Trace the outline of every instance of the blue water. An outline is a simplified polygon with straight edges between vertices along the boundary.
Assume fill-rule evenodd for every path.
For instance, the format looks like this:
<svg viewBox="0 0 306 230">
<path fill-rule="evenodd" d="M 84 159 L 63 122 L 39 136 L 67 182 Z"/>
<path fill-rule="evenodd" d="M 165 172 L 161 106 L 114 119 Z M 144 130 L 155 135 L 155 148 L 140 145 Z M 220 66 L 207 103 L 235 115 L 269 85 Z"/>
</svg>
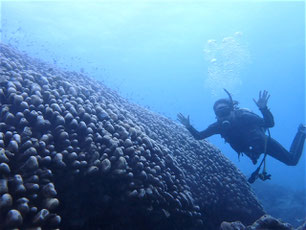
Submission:
<svg viewBox="0 0 306 230">
<path fill-rule="evenodd" d="M 305 123 L 305 2 L 268 2 L 264 1 L 232 2 L 178 1 L 97 1 L 91 3 L 35 1 L 4 1 L 1 6 L 1 42 L 9 43 L 32 56 L 69 70 L 81 71 L 103 82 L 133 102 L 140 104 L 177 122 L 176 114 L 180 112 L 190 116 L 192 124 L 200 131 L 216 120 L 212 108 L 215 99 L 226 96 L 222 88 L 226 87 L 240 103 L 240 107 L 246 107 L 260 114 L 253 100 L 260 90 L 268 90 L 271 95 L 269 106 L 275 118 L 276 125 L 271 130 L 271 135 L 288 149 L 300 123 Z M 267 171 L 272 174 L 272 180 L 264 183 L 276 184 L 295 189 L 306 189 L 305 168 L 306 156 L 305 151 L 297 167 L 290 167 L 269 157 L 267 161 Z M 222 150 L 225 155 L 248 177 L 256 168 L 247 157 L 242 157 L 239 161 L 235 152 L 218 135 L 207 139 Z"/>
</svg>

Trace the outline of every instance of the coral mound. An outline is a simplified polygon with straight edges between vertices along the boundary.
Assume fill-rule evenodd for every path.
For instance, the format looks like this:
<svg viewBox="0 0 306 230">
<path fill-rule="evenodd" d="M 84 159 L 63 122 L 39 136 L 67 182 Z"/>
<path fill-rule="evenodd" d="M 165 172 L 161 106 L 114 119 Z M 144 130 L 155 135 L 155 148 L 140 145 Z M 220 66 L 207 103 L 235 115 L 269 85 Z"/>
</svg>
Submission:
<svg viewBox="0 0 306 230">
<path fill-rule="evenodd" d="M 294 229 L 291 225 L 287 223 L 283 223 L 282 221 L 275 218 L 269 215 L 264 215 L 256 221 L 250 226 L 246 227 L 240 222 L 238 221 L 230 223 L 228 222 L 222 222 L 220 229 L 221 230 L 292 230 Z M 303 229 L 303 226 L 301 226 L 301 229 Z M 299 230 L 300 228 L 296 229 Z"/>
<path fill-rule="evenodd" d="M 81 74 L 63 71 L 28 57 L 1 43 L 0 99 L 0 228 L 43 229 L 148 229 L 218 229 L 222 220 L 231 221 L 239 219 L 245 224 L 251 223 L 265 213 L 253 194 L 244 176 L 224 157 L 220 151 L 205 141 L 195 141 L 183 127 L 164 117 L 129 102 L 102 84 Z"/>
</svg>

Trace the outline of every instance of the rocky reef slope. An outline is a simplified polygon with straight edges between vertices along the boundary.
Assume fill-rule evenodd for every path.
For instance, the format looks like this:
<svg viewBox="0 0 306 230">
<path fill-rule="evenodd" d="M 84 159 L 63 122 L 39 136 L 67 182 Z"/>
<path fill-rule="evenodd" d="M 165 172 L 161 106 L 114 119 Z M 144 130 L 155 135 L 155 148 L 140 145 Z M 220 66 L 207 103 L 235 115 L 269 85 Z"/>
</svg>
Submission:
<svg viewBox="0 0 306 230">
<path fill-rule="evenodd" d="M 1 43 L 0 99 L 0 229 L 20 228 L 25 229 L 139 229 L 218 229 L 222 221 L 240 221 L 245 224 L 250 224 L 264 214 L 263 209 L 253 194 L 245 178 L 221 152 L 206 141 L 195 141 L 183 127 L 164 117 L 129 102 L 102 84 L 79 73 L 62 71 L 30 58 Z"/>
<path fill-rule="evenodd" d="M 267 215 L 263 215 L 263 216 L 251 225 L 246 227 L 239 221 L 228 223 L 230 222 L 222 222 L 220 228 L 220 230 L 294 230 L 294 228 L 290 224 L 282 222 L 281 220 L 271 217 L 273 216 Z M 306 220 L 300 227 L 296 228 L 296 230 L 305 230 L 306 228 Z"/>
</svg>

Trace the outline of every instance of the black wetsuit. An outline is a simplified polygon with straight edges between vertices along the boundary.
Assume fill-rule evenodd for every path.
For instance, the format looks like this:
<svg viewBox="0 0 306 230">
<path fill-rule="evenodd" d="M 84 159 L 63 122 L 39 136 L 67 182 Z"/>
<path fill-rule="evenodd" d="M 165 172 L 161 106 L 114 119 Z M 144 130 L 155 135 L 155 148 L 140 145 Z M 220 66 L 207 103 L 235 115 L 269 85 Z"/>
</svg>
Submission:
<svg viewBox="0 0 306 230">
<path fill-rule="evenodd" d="M 200 132 L 190 125 L 187 128 L 196 140 L 201 140 L 216 134 L 220 134 L 231 146 L 238 154 L 243 153 L 250 157 L 255 165 L 260 155 L 266 151 L 267 154 L 288 165 L 296 165 L 302 153 L 305 137 L 305 133 L 298 131 L 295 137 L 289 153 L 280 143 L 265 134 L 266 129 L 274 126 L 274 119 L 272 114 L 268 108 L 265 108 L 260 110 L 264 118 L 260 117 L 254 113 L 244 109 L 235 109 L 229 117 L 222 119 L 218 119 L 218 121 L 212 124 L 206 129 Z"/>
</svg>

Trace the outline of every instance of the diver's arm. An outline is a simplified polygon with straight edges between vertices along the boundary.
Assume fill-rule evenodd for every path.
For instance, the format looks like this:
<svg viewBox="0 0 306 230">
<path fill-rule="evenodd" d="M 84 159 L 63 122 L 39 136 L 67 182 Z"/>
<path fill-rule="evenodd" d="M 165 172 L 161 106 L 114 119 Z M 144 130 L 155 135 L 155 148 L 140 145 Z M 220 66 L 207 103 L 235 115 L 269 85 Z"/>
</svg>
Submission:
<svg viewBox="0 0 306 230">
<path fill-rule="evenodd" d="M 262 108 L 259 108 L 263 116 L 264 123 L 264 127 L 265 127 L 269 128 L 274 126 L 274 118 L 271 112 L 267 106 L 266 106 Z"/>
<path fill-rule="evenodd" d="M 274 125 L 274 119 L 272 114 L 268 108 L 267 107 L 265 108 L 261 108 L 260 110 L 263 116 L 263 118 L 262 118 L 258 115 L 250 111 L 243 109 L 238 110 L 240 111 L 239 119 L 247 125 L 248 124 L 255 124 L 261 127 L 267 128 L 275 126 Z"/>
<path fill-rule="evenodd" d="M 257 101 L 254 99 L 253 99 L 256 104 L 261 112 L 263 116 L 263 127 L 269 128 L 274 126 L 274 119 L 272 114 L 268 108 L 267 105 L 268 101 L 270 97 L 271 96 L 267 93 L 269 92 L 265 90 L 262 92 L 261 90 L 259 93 L 259 98 Z"/>
<path fill-rule="evenodd" d="M 219 127 L 217 122 L 216 122 L 212 124 L 206 129 L 200 132 L 195 129 L 190 123 L 190 121 L 189 116 L 185 117 L 183 114 L 179 113 L 177 116 L 178 120 L 185 126 L 196 140 L 199 140 L 204 139 L 215 134 L 218 134 L 219 132 Z"/>
<path fill-rule="evenodd" d="M 196 140 L 201 140 L 211 136 L 219 133 L 218 130 L 218 125 L 217 123 L 213 123 L 206 129 L 200 132 L 195 129 L 192 125 L 186 126 L 186 127 L 192 135 Z"/>
</svg>

